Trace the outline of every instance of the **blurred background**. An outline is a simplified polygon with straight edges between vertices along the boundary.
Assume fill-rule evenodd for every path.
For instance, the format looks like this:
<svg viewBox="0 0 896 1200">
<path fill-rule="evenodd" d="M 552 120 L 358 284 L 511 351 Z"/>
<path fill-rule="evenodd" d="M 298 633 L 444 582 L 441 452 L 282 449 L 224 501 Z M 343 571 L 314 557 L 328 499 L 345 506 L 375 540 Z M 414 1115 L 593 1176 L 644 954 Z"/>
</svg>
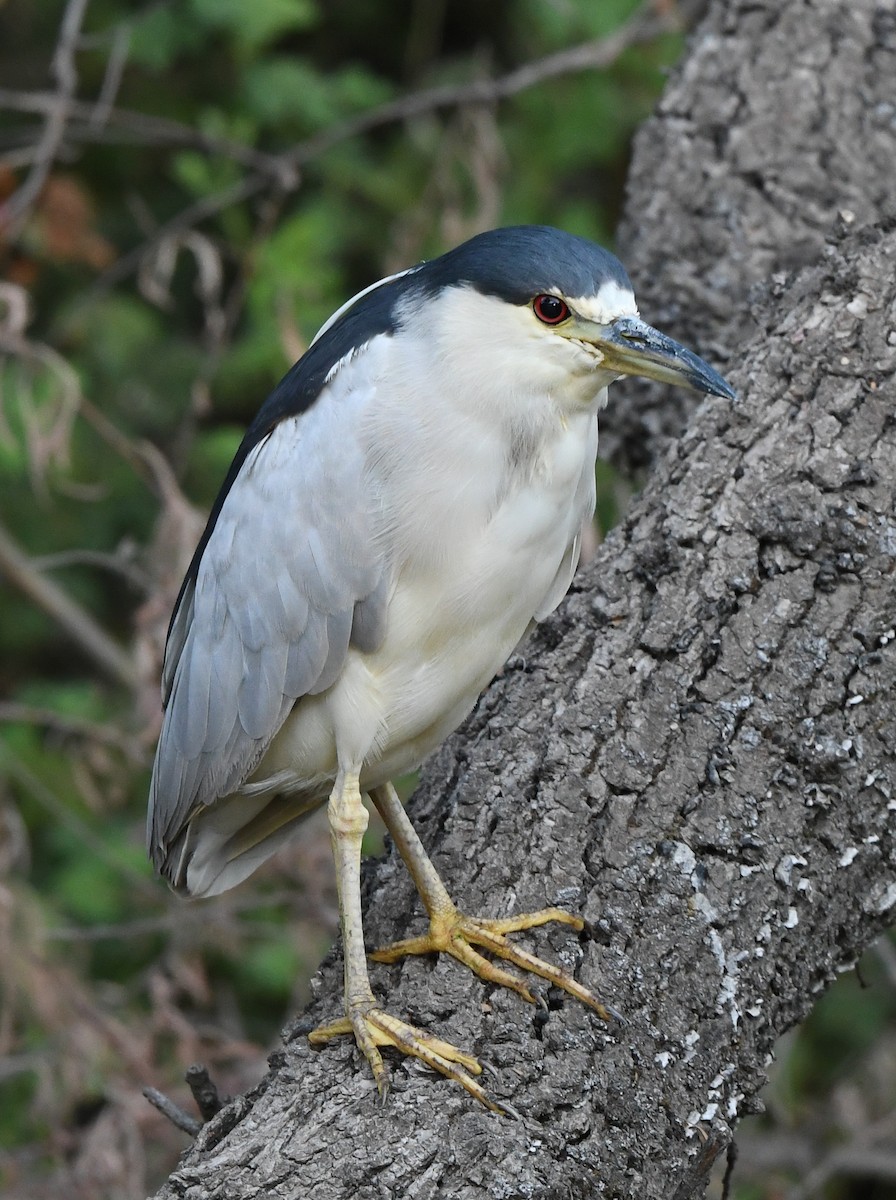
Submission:
<svg viewBox="0 0 896 1200">
<path fill-rule="evenodd" d="M 168 1174 L 188 1139 L 142 1097 L 151 1085 L 188 1107 L 185 1066 L 203 1060 L 223 1092 L 240 1093 L 260 1080 L 283 1023 L 306 1001 L 310 976 L 334 937 L 336 910 L 328 841 L 320 820 L 309 821 L 299 842 L 239 889 L 207 903 L 178 901 L 153 877 L 142 846 L 146 790 L 159 717 L 158 679 L 165 629 L 180 580 L 245 424 L 324 319 L 348 297 L 377 278 L 501 223 L 547 222 L 613 246 L 632 134 L 660 96 L 666 70 L 680 58 L 695 9 L 664 0 L 398 0 L 389 4 L 341 0 L 0 0 L 0 978 L 0 1192 L 4 1197 L 139 1200 Z M 764 1116 L 744 1122 L 732 1193 L 744 1200 L 896 1198 L 896 951 L 883 941 L 823 999 L 805 1028 L 780 1043 Z M 636 483 L 599 464 L 599 530 L 612 524 Z"/>
</svg>

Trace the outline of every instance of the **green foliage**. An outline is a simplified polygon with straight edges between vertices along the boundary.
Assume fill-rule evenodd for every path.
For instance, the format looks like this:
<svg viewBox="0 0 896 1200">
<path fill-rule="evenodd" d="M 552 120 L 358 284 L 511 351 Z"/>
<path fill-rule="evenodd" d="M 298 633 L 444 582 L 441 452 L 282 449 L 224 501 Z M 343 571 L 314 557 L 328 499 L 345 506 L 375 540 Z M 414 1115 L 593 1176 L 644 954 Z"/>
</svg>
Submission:
<svg viewBox="0 0 896 1200">
<path fill-rule="evenodd" d="M 233 45 L 245 54 L 256 53 L 272 40 L 289 32 L 301 32 L 317 23 L 319 10 L 313 0 L 255 0 L 248 5 L 242 0 L 190 0 L 189 9 L 199 22 L 223 33 L 232 39 Z"/>
<path fill-rule="evenodd" d="M 207 38 L 206 29 L 198 22 L 184 19 L 183 5 L 178 3 L 149 5 L 138 18 L 131 29 L 129 51 L 133 63 L 153 73 L 160 73 L 174 64 L 176 60 L 201 50 Z"/>
<path fill-rule="evenodd" d="M 388 82 L 359 66 L 349 66 L 324 76 L 310 63 L 297 57 L 269 57 L 252 64 L 244 74 L 244 97 L 246 110 L 253 113 L 261 127 L 302 135 L 320 129 L 353 112 L 362 111 L 389 100 L 393 90 Z"/>
</svg>

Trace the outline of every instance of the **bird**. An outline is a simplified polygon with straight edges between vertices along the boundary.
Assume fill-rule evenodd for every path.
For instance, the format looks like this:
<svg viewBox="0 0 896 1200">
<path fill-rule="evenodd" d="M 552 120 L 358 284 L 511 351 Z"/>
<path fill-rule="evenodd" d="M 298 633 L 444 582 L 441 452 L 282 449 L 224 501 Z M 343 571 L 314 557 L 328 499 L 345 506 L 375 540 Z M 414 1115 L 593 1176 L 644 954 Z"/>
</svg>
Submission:
<svg viewBox="0 0 896 1200">
<path fill-rule="evenodd" d="M 490 1110 L 508 1113 L 479 1083 L 482 1065 L 475 1056 L 386 1010 L 371 989 L 364 941 L 360 884 L 361 843 L 373 802 L 413 879 L 429 919 L 428 932 L 374 952 L 375 961 L 394 962 L 406 955 L 447 952 L 482 978 L 537 1001 L 523 971 L 555 984 L 608 1020 L 612 1011 L 571 973 L 532 955 L 507 935 L 553 921 L 583 930 L 582 918 L 557 907 L 499 918 L 469 916 L 457 907 L 406 814 L 391 781 L 418 766 L 462 722 L 530 629 L 559 606 L 577 569 L 582 531 L 594 511 L 598 421 L 610 384 L 622 376 L 639 376 L 734 400 L 734 390 L 704 359 L 641 320 L 627 273 L 615 255 L 586 239 L 548 226 L 522 225 L 485 231 L 440 256 L 387 276 L 356 294 L 334 313 L 260 408 L 235 454 L 179 592 L 169 627 L 162 674 L 164 713 L 150 788 L 147 834 L 151 860 L 175 890 L 211 897 L 236 885 L 299 832 L 304 816 L 326 803 L 335 869 L 344 962 L 343 1014 L 309 1034 L 313 1045 L 352 1035 L 384 1099 L 390 1082 L 381 1050 L 390 1046 L 452 1079 Z"/>
</svg>

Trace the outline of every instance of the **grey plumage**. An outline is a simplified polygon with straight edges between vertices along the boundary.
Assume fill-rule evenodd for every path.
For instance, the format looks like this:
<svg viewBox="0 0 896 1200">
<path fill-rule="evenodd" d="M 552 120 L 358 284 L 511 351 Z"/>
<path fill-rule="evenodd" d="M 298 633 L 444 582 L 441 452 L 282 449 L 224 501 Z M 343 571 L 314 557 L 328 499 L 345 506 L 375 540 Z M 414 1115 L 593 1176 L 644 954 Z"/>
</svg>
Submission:
<svg viewBox="0 0 896 1200">
<path fill-rule="evenodd" d="M 171 626 L 164 667 L 166 716 L 155 760 L 148 825 L 151 852 L 163 873 L 177 886 L 184 886 L 184 838 L 193 814 L 235 790 L 249 776 L 299 697 L 328 689 L 342 668 L 358 611 L 357 640 L 373 649 L 383 634 L 384 563 L 377 560 L 371 516 L 366 510 L 326 503 L 326 496 L 357 494 L 356 479 L 363 465 L 351 446 L 330 444 L 328 406 L 353 403 L 344 379 L 336 378 L 326 387 L 320 408 L 284 419 L 250 451 L 224 499 L 196 569 L 182 593 Z M 296 455 L 303 464 L 302 487 L 295 486 Z"/>
</svg>

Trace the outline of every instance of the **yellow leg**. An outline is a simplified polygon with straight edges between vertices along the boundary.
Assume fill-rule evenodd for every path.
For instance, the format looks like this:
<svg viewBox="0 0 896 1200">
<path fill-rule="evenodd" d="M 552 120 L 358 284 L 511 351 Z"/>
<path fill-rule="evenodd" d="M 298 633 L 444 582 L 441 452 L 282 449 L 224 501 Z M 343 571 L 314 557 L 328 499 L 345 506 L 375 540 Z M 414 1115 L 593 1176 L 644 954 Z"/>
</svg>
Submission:
<svg viewBox="0 0 896 1200">
<path fill-rule="evenodd" d="M 477 946 L 525 971 L 543 978 L 588 1005 L 605 1020 L 611 1019 L 609 1010 L 568 972 L 534 956 L 509 941 L 506 934 L 557 921 L 581 931 L 584 927 L 582 919 L 556 908 L 500 919 L 466 917 L 457 909 L 422 845 L 392 785 L 388 784 L 371 791 L 371 796 L 411 874 L 430 918 L 430 927 L 427 934 L 395 943 L 374 952 L 370 957 L 377 961 L 391 963 L 407 955 L 446 952 L 465 964 L 485 980 L 509 988 L 531 1003 L 537 1003 L 536 998 L 523 981 L 485 958 L 472 947 Z"/>
<path fill-rule="evenodd" d="M 364 948 L 360 891 L 361 842 L 368 823 L 368 815 L 361 798 L 357 772 L 340 772 L 328 805 L 328 813 L 335 865 L 344 957 L 345 1018 L 315 1029 L 308 1037 L 313 1044 L 322 1044 L 336 1036 L 351 1034 L 370 1065 L 380 1095 L 385 1098 L 389 1085 L 388 1073 L 379 1050 L 383 1046 L 392 1046 L 456 1081 L 489 1109 L 498 1112 L 505 1111 L 490 1099 L 475 1078 L 483 1070 L 477 1060 L 447 1043 L 396 1018 L 379 1008 L 370 987 Z"/>
</svg>

